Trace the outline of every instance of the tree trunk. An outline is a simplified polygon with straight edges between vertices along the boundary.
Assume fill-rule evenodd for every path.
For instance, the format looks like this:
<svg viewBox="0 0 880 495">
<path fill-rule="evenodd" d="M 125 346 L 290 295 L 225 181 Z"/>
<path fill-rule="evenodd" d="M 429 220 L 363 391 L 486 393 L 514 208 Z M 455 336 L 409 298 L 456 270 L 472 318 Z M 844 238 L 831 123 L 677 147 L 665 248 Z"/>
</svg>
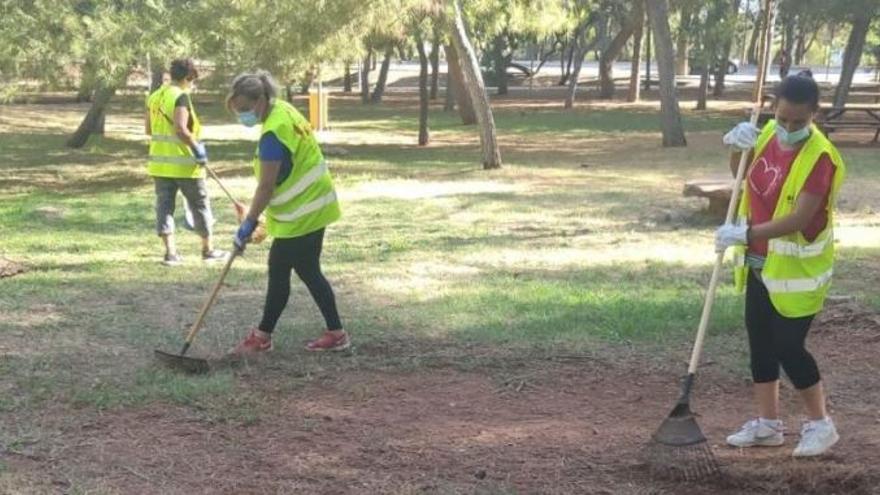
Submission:
<svg viewBox="0 0 880 495">
<path fill-rule="evenodd" d="M 469 93 L 465 87 L 459 55 L 457 50 L 454 45 L 446 45 L 445 50 L 448 68 L 448 86 L 451 90 L 456 102 L 461 120 L 464 125 L 472 125 L 478 122 L 475 108 Z"/>
<path fill-rule="evenodd" d="M 635 12 L 638 8 L 634 6 L 634 12 L 621 27 L 621 29 L 606 48 L 602 52 L 599 63 L 600 87 L 600 99 L 612 99 L 615 91 L 615 87 L 613 77 L 613 64 L 634 32 L 641 19 L 641 12 Z"/>
<path fill-rule="evenodd" d="M 77 129 L 71 136 L 66 143 L 67 146 L 73 148 L 80 148 L 84 146 L 93 132 L 103 134 L 104 116 L 107 106 L 113 95 L 115 94 L 116 88 L 107 86 L 104 81 L 99 80 L 94 94 L 94 98 L 90 108 L 86 115 Z"/>
<path fill-rule="evenodd" d="M 590 43 L 587 43 L 585 39 L 580 40 L 575 60 L 575 66 L 569 79 L 568 90 L 564 104 L 565 109 L 572 109 L 576 98 L 576 94 L 579 80 L 579 76 L 585 56 L 599 43 L 600 39 L 599 37 L 593 39 Z M 584 31 L 585 33 L 587 31 L 586 27 Z"/>
<path fill-rule="evenodd" d="M 565 63 L 567 56 L 567 50 L 570 49 L 570 44 L 563 41 L 560 54 L 560 70 L 561 76 L 558 85 L 562 86 L 566 84 L 567 78 L 565 71 Z"/>
<path fill-rule="evenodd" d="M 380 68 L 378 79 L 371 97 L 371 103 L 376 104 L 381 103 L 386 87 L 388 73 L 389 71 L 391 58 L 393 54 L 393 45 L 389 44 L 385 52 L 383 61 Z"/>
<path fill-rule="evenodd" d="M 782 59 L 780 62 L 780 78 L 783 78 L 788 75 L 792 62 L 795 39 L 794 31 L 795 32 L 796 17 L 792 14 L 788 14 L 784 19 L 784 24 L 782 44 Z"/>
<path fill-rule="evenodd" d="M 370 99 L 370 86 L 369 77 L 371 62 L 371 51 L 368 50 L 362 62 L 362 65 L 360 77 L 361 95 L 362 103 L 365 104 L 369 103 Z"/>
<path fill-rule="evenodd" d="M 758 16 L 754 23 L 754 28 L 753 28 L 748 46 L 747 55 L 747 62 L 751 65 L 756 65 L 758 60 L 758 43 L 762 30 L 763 18 L 762 16 Z"/>
<path fill-rule="evenodd" d="M 416 32 L 415 39 L 420 62 L 419 83 L 419 129 L 418 146 L 426 146 L 429 142 L 428 116 L 430 95 L 429 92 L 429 57 L 427 53 L 420 33 Z"/>
<path fill-rule="evenodd" d="M 79 84 L 76 99 L 77 102 L 88 102 L 92 101 L 92 96 L 95 90 L 97 81 L 96 78 L 96 71 L 94 62 L 88 59 L 86 59 L 81 71 Z"/>
<path fill-rule="evenodd" d="M 461 70 L 465 87 L 470 96 L 475 108 L 479 122 L 480 134 L 483 156 L 483 169 L 496 169 L 502 166 L 501 154 L 497 140 L 495 123 L 488 96 L 486 92 L 476 55 L 466 32 L 458 0 L 453 0 L 454 22 L 452 29 L 452 37 L 456 50 L 461 56 Z"/>
<path fill-rule="evenodd" d="M 855 16 L 844 54 L 843 63 L 840 79 L 834 95 L 834 107 L 841 107 L 845 105 L 854 74 L 859 64 L 868 31 L 874 17 L 864 14 Z"/>
<path fill-rule="evenodd" d="M 554 54 L 556 50 L 556 46 L 557 42 L 555 40 L 551 46 L 550 50 L 545 53 L 544 54 L 542 45 L 542 52 L 539 58 L 539 62 L 537 66 L 532 72 L 532 77 L 538 74 L 543 66 L 550 58 Z"/>
<path fill-rule="evenodd" d="M 432 44 L 430 55 L 431 74 L 430 89 L 430 99 L 434 100 L 438 98 L 439 86 L 439 60 L 440 38 L 439 28 L 435 25 L 433 33 Z"/>
<path fill-rule="evenodd" d="M 689 53 L 689 32 L 692 14 L 689 9 L 685 8 L 681 10 L 680 27 L 676 43 L 676 75 L 680 75 L 685 76 L 689 75 L 689 63 L 688 59 Z"/>
<path fill-rule="evenodd" d="M 733 45 L 733 34 L 731 33 L 727 38 L 723 45 L 720 55 L 720 63 L 715 67 L 713 97 L 722 97 L 725 89 L 725 81 L 727 73 L 727 62 L 730 58 Z M 733 19 L 737 19 L 741 0 L 733 0 L 732 5 L 732 11 L 731 15 Z"/>
<path fill-rule="evenodd" d="M 508 85 L 506 69 L 507 63 L 507 59 L 504 54 L 506 47 L 506 34 L 500 34 L 495 37 L 493 41 L 492 60 L 492 64 L 498 95 L 504 95 L 508 94 Z"/>
<path fill-rule="evenodd" d="M 443 110 L 446 112 L 453 111 L 455 108 L 455 92 L 456 90 L 453 86 L 453 81 L 451 77 L 447 71 L 447 76 L 445 94 L 445 98 Z"/>
<path fill-rule="evenodd" d="M 640 95 L 640 62 L 644 23 L 645 23 L 644 14 L 644 0 L 636 0 L 634 16 L 636 19 L 636 24 L 633 36 L 633 51 L 631 61 L 631 70 L 627 100 L 629 102 L 635 102 L 639 101 Z"/>
<path fill-rule="evenodd" d="M 702 69 L 701 70 L 697 104 L 695 108 L 697 110 L 707 110 L 707 101 L 708 87 L 710 72 L 711 60 L 704 60 Z"/>
<path fill-rule="evenodd" d="M 346 93 L 352 93 L 352 76 L 350 68 L 350 61 L 344 61 L 344 74 L 343 81 L 344 87 L 343 91 Z"/>
<path fill-rule="evenodd" d="M 572 72 L 572 66 L 575 60 L 575 56 L 579 48 L 578 32 L 576 30 L 575 37 L 568 45 L 568 52 L 565 58 L 565 62 L 563 66 L 563 70 L 559 85 L 563 86 L 568 84 L 570 80 Z"/>
<path fill-rule="evenodd" d="M 686 146 L 686 140 L 682 124 L 676 91 L 674 51 L 668 23 L 668 9 L 667 0 L 647 0 L 655 42 L 658 68 L 660 79 L 661 121 L 664 147 L 671 147 Z"/>
<path fill-rule="evenodd" d="M 798 27 L 796 37 L 795 44 L 795 48 L 793 56 L 793 61 L 795 65 L 801 65 L 806 51 L 805 49 L 806 45 L 806 34 L 804 30 L 804 27 L 801 22 Z"/>
<path fill-rule="evenodd" d="M 151 93 L 155 91 L 162 86 L 164 80 L 165 66 L 165 61 L 158 57 L 150 57 L 151 68 L 150 66 L 151 73 L 150 92 Z"/>
</svg>

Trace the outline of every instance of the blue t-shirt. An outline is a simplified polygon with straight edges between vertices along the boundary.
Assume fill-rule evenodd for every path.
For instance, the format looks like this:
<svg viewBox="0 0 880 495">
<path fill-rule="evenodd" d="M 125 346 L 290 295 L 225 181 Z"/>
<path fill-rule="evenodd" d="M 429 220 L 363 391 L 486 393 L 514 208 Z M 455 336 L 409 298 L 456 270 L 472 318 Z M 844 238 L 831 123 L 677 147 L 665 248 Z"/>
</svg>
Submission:
<svg viewBox="0 0 880 495">
<path fill-rule="evenodd" d="M 288 178 L 293 168 L 291 151 L 285 146 L 281 142 L 273 132 L 267 132 L 261 136 L 258 147 L 258 152 L 260 160 L 265 161 L 281 161 L 281 167 L 275 184 L 278 185 Z"/>
</svg>

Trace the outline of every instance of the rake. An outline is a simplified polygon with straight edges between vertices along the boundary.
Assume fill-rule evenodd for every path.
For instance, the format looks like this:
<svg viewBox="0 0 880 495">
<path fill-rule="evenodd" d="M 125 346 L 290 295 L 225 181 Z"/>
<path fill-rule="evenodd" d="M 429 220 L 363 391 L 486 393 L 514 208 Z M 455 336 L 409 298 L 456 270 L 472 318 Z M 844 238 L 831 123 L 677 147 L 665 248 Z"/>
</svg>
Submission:
<svg viewBox="0 0 880 495">
<path fill-rule="evenodd" d="M 158 349 L 154 351 L 156 358 L 161 362 L 169 367 L 189 373 L 197 374 L 206 373 L 211 369 L 207 359 L 191 357 L 186 355 L 195 337 L 201 328 L 207 313 L 213 305 L 235 258 L 242 254 L 240 250 L 235 250 L 230 255 L 223 269 L 208 298 L 203 305 L 195 322 L 191 327 L 186 337 L 181 350 L 178 354 L 169 353 Z"/>
<path fill-rule="evenodd" d="M 704 302 L 701 317 L 686 376 L 683 381 L 681 395 L 670 413 L 653 435 L 643 453 L 650 471 L 657 476 L 687 481 L 693 481 L 710 477 L 720 473 L 720 467 L 690 407 L 690 400 L 720 273 L 723 263 L 724 253 L 718 253 Z M 772 0 L 764 0 L 764 26 L 762 51 L 754 94 L 754 103 L 750 121 L 754 126 L 757 122 L 761 111 L 763 87 L 769 58 L 773 21 Z M 738 202 L 738 195 L 744 178 L 749 152 L 742 152 L 726 216 L 725 224 L 732 221 Z"/>
</svg>

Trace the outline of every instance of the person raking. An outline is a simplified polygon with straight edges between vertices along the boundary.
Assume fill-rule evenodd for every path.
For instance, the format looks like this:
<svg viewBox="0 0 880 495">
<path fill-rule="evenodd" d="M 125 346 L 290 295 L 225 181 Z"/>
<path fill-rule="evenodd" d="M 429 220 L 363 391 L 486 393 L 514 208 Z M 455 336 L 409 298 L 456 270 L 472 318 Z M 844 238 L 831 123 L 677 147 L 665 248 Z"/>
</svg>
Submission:
<svg viewBox="0 0 880 495">
<path fill-rule="evenodd" d="M 340 207 L 328 168 L 317 140 L 308 122 L 291 104 L 276 98 L 279 88 L 267 72 L 241 74 L 234 79 L 226 106 L 236 114 L 240 123 L 248 127 L 261 125 L 260 137 L 253 166 L 257 184 L 248 212 L 234 237 L 235 249 L 244 250 L 256 227 L 261 214 L 265 212 L 267 232 L 273 239 L 268 258 L 268 288 L 261 320 L 230 353 L 239 356 L 259 354 L 272 349 L 272 334 L 289 299 L 291 273 L 295 272 L 306 286 L 325 319 L 326 329 L 320 337 L 307 343 L 306 349 L 310 351 L 338 351 L 350 347 L 350 340 L 341 323 L 332 287 L 322 272 L 320 260 L 327 226 L 340 218 Z"/>
<path fill-rule="evenodd" d="M 797 457 L 817 456 L 826 452 L 840 439 L 835 425 L 826 410 L 825 396 L 817 362 L 805 346 L 808 331 L 817 313 L 821 310 L 830 286 L 834 259 L 833 215 L 835 202 L 845 175 L 845 165 L 834 145 L 813 123 L 820 96 L 819 88 L 810 75 L 802 73 L 784 78 L 778 87 L 775 117 L 760 130 L 748 123 L 741 123 L 723 137 L 724 143 L 741 151 L 732 155 L 731 168 L 735 171 L 742 151 L 751 153 L 736 224 L 723 225 L 716 233 L 716 245 L 719 252 L 735 245 L 735 278 L 738 289 L 746 288 L 745 323 L 748 335 L 754 396 L 758 417 L 745 423 L 739 431 L 727 437 L 727 443 L 735 447 L 780 446 L 784 444 L 784 428 L 779 409 L 780 366 L 801 395 L 808 418 L 801 430 L 800 440 L 792 454 Z"/>
</svg>

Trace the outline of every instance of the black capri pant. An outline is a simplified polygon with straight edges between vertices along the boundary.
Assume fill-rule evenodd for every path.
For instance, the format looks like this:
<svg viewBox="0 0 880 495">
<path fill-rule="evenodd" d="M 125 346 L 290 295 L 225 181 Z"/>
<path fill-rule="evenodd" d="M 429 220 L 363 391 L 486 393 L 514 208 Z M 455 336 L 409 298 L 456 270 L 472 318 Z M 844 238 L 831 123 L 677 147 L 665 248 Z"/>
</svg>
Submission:
<svg viewBox="0 0 880 495">
<path fill-rule="evenodd" d="M 330 284 L 322 273 L 320 261 L 325 231 L 325 228 L 303 236 L 294 238 L 274 239 L 269 254 L 268 288 L 262 320 L 258 328 L 262 331 L 269 333 L 273 331 L 289 299 L 291 272 L 295 272 L 305 284 L 323 316 L 328 330 L 339 330 L 343 328 L 337 310 L 334 292 Z"/>
<path fill-rule="evenodd" d="M 748 331 L 752 374 L 755 383 L 766 383 L 779 380 L 780 365 L 797 390 L 804 390 L 820 382 L 820 376 L 816 361 L 805 347 L 805 341 L 815 315 L 797 318 L 788 318 L 779 314 L 771 302 L 769 294 L 760 277 L 751 269 L 748 276 L 746 296 L 745 315 L 746 326 Z"/>
</svg>

